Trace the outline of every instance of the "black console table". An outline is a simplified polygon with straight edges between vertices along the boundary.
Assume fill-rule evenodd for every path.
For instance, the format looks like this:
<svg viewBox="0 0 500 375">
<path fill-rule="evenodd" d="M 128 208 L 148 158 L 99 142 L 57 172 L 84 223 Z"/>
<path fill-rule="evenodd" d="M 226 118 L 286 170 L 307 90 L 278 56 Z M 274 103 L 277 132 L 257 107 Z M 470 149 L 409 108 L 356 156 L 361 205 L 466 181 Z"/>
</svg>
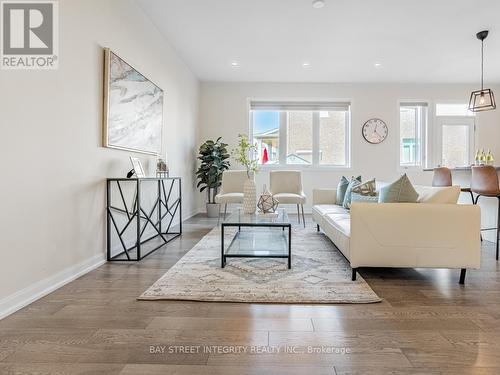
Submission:
<svg viewBox="0 0 500 375">
<path fill-rule="evenodd" d="M 177 177 L 149 177 L 145 178 L 107 178 L 107 261 L 139 261 L 182 234 L 182 221 L 181 210 L 182 206 L 181 179 Z M 120 252 L 112 255 L 112 231 L 113 227 L 115 236 L 119 240 L 121 247 Z M 129 184 L 133 184 L 133 198 L 131 206 L 127 204 L 127 200 L 124 193 L 125 187 L 132 188 Z M 150 207 L 143 207 L 146 200 L 143 191 L 147 188 L 154 197 L 149 199 Z M 117 203 L 113 201 L 112 193 L 115 186 L 118 190 L 120 198 Z M 179 224 L 178 231 L 172 231 L 173 221 L 177 215 Z M 143 238 L 147 227 L 154 232 L 147 238 Z M 155 244 L 145 251 L 143 244 L 149 243 L 160 242 Z M 130 225 L 135 221 L 135 229 Z M 127 246 L 127 242 L 132 242 L 132 246 Z M 150 242 L 156 238 L 157 241 Z M 129 238 L 133 234 L 132 240 Z"/>
</svg>

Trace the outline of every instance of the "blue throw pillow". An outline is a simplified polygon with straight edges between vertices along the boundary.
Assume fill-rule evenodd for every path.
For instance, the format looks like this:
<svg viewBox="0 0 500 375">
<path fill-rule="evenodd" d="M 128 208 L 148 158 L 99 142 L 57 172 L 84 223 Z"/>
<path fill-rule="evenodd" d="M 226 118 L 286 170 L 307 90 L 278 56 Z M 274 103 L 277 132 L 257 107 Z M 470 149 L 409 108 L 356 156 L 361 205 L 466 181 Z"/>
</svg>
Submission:
<svg viewBox="0 0 500 375">
<path fill-rule="evenodd" d="M 344 176 L 342 176 L 342 177 L 339 183 L 338 183 L 336 195 L 336 203 L 339 205 L 343 205 L 344 198 L 345 196 L 346 190 L 349 184 L 349 180 Z"/>
<path fill-rule="evenodd" d="M 388 185 L 381 188 L 379 194 L 379 203 L 416 203 L 418 199 L 418 194 L 414 188 L 406 174 L 405 174 L 396 181 Z"/>
<path fill-rule="evenodd" d="M 357 202 L 362 203 L 378 203 L 378 195 L 372 195 L 374 196 L 366 195 L 365 195 L 358 193 L 353 192 L 351 195 L 351 207 L 352 205 L 352 204 Z"/>
<path fill-rule="evenodd" d="M 360 184 L 361 184 L 361 176 L 359 176 L 355 178 L 353 177 L 349 183 L 346 190 L 342 206 L 347 209 L 349 209 L 351 203 L 351 199 L 352 189 L 356 186 Z"/>
</svg>

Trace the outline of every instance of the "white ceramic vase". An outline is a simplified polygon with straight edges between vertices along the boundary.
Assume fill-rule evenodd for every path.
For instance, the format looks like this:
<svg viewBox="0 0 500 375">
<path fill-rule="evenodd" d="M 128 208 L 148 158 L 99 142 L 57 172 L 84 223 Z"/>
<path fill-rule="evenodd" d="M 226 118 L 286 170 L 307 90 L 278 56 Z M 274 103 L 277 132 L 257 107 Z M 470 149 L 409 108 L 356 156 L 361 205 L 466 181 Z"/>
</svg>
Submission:
<svg viewBox="0 0 500 375">
<path fill-rule="evenodd" d="M 243 202 L 243 210 L 245 214 L 254 214 L 256 210 L 256 185 L 254 180 L 249 178 L 245 182 L 243 188 L 244 197 Z"/>
</svg>

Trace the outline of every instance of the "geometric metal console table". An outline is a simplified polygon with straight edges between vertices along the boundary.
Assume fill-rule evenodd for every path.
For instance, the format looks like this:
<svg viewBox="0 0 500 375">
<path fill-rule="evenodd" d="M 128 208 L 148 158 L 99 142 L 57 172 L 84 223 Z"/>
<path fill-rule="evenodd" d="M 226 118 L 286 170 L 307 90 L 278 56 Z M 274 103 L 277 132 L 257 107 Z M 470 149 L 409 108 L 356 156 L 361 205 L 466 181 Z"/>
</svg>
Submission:
<svg viewBox="0 0 500 375">
<path fill-rule="evenodd" d="M 182 206 L 181 179 L 177 177 L 148 177 L 144 178 L 107 178 L 107 261 L 139 261 L 182 234 Z M 112 254 L 112 235 L 119 240 L 120 250 L 117 254 Z M 159 240 L 160 244 L 146 251 L 143 245 L 155 239 Z M 123 191 L 133 189 L 133 201 L 127 206 L 127 199 Z M 172 231 L 172 224 L 177 214 L 179 222 L 179 231 Z M 147 227 L 153 234 L 144 239 Z M 116 189 L 119 194 L 119 199 L 113 193 Z M 146 200 L 145 192 L 149 193 Z M 150 207 L 145 207 L 148 202 Z"/>
</svg>

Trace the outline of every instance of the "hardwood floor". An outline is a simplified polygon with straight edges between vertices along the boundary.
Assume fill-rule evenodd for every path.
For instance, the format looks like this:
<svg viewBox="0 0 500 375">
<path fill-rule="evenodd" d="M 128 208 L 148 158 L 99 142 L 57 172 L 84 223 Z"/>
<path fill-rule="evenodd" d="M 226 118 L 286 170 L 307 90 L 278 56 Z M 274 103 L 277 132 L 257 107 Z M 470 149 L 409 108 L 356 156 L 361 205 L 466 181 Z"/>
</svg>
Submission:
<svg viewBox="0 0 500 375">
<path fill-rule="evenodd" d="M 215 225 L 216 221 L 197 216 L 185 223 L 183 236 L 137 264 L 106 264 L 5 319 L 0 322 L 0 374 L 187 374 L 191 375 L 204 374 L 361 374 L 365 375 L 392 374 L 500 374 L 500 264 L 494 260 L 494 246 L 490 243 L 483 244 L 482 270 L 468 271 L 465 287 L 458 284 L 459 270 L 360 269 L 360 273 L 382 299 L 383 303 L 362 305 L 280 305 L 159 301 L 136 301 L 137 297 L 155 281 Z M 256 352 L 277 347 L 281 347 L 280 352 Z M 283 348 L 295 349 L 301 353 L 285 353 Z M 226 353 L 229 347 L 240 352 Z"/>
</svg>

